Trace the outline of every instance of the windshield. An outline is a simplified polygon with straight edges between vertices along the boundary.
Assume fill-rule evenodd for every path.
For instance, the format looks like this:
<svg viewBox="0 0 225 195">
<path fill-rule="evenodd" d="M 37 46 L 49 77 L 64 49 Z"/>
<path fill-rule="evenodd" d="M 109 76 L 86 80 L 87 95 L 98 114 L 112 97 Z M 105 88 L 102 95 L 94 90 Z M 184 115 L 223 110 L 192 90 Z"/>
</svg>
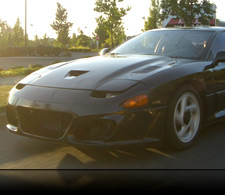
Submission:
<svg viewBox="0 0 225 195">
<path fill-rule="evenodd" d="M 117 54 L 126 55 L 156 55 L 172 57 L 177 58 L 192 58 L 197 59 L 201 56 L 207 45 L 209 39 L 213 33 L 213 32 L 197 30 L 164 30 L 160 31 L 149 31 L 142 34 L 138 36 L 123 44 L 109 53 L 109 55 Z"/>
</svg>

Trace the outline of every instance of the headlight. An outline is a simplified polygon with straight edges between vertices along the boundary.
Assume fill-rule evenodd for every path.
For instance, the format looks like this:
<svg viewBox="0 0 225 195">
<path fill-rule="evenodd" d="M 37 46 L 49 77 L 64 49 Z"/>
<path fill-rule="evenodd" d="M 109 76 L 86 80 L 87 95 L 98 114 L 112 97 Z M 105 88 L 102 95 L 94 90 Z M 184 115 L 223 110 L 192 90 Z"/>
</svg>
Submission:
<svg viewBox="0 0 225 195">
<path fill-rule="evenodd" d="M 110 99 L 108 98 L 113 98 L 117 96 L 119 94 L 111 93 L 107 93 L 106 96 L 106 98 Z"/>
<path fill-rule="evenodd" d="M 91 93 L 91 97 L 98 98 L 106 98 L 108 99 L 113 98 L 122 93 L 138 84 L 138 82 L 137 81 L 129 80 L 123 80 L 117 79 L 119 80 L 114 80 L 108 81 L 99 86 Z"/>
<path fill-rule="evenodd" d="M 120 93 L 113 92 L 101 91 L 94 91 L 91 93 L 91 97 L 98 98 L 107 98 L 108 99 L 113 98 L 120 94 Z"/>
</svg>

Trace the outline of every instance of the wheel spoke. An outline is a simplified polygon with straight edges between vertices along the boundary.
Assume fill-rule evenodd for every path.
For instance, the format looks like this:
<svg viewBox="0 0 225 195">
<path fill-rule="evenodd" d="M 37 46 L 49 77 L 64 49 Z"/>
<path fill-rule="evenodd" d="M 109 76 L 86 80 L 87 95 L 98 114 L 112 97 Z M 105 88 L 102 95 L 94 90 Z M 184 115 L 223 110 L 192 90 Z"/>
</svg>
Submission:
<svg viewBox="0 0 225 195">
<path fill-rule="evenodd" d="M 190 132 L 193 134 L 195 134 L 196 129 L 198 128 L 197 123 L 197 119 L 193 117 L 192 116 L 192 120 L 190 126 Z"/>
<path fill-rule="evenodd" d="M 183 117 L 184 117 L 185 111 L 186 111 L 187 103 L 187 96 L 184 96 L 181 101 L 181 108 L 180 112 Z"/>
<path fill-rule="evenodd" d="M 183 116 L 181 113 L 176 110 L 175 117 L 176 123 L 177 121 L 179 125 L 182 126 L 184 125 Z"/>
<path fill-rule="evenodd" d="M 184 125 L 178 133 L 179 136 L 181 137 L 185 136 L 186 133 L 190 131 L 192 132 L 194 124 L 194 121 L 192 117 L 188 125 Z"/>
<path fill-rule="evenodd" d="M 181 137 L 183 137 L 186 133 L 188 130 L 188 128 L 185 124 L 184 127 L 183 125 L 181 129 L 178 133 L 178 136 Z"/>
<path fill-rule="evenodd" d="M 188 106 L 187 105 L 186 110 L 190 110 L 192 112 L 190 113 L 195 113 L 197 110 L 198 109 L 196 105 L 194 104 L 192 104 Z"/>
<path fill-rule="evenodd" d="M 178 100 L 174 111 L 174 124 L 176 133 L 179 140 L 185 143 L 191 141 L 194 137 L 196 134 L 198 130 L 200 119 L 200 109 L 198 101 L 195 96 L 194 94 L 187 92 L 182 95 Z"/>
<path fill-rule="evenodd" d="M 181 100 L 179 104 L 180 106 L 180 110 L 178 109 L 176 109 L 175 113 L 175 117 L 176 123 L 177 121 L 180 126 L 184 126 L 185 125 L 184 122 L 184 117 L 186 109 L 187 101 L 187 97 L 185 97 L 182 99 Z"/>
</svg>

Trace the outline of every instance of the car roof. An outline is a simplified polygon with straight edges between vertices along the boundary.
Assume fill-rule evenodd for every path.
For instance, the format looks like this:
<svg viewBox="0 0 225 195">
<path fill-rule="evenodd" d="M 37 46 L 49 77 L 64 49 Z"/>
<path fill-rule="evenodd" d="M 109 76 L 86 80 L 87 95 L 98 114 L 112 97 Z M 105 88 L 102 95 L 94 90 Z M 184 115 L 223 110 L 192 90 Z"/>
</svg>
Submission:
<svg viewBox="0 0 225 195">
<path fill-rule="evenodd" d="M 225 27 L 222 27 L 214 26 L 212 27 L 170 27 L 166 28 L 154 29 L 154 31 L 161 30 L 169 30 L 173 31 L 174 30 L 184 30 L 182 31 L 190 30 L 205 31 L 211 31 L 216 32 L 221 31 L 225 31 Z"/>
</svg>

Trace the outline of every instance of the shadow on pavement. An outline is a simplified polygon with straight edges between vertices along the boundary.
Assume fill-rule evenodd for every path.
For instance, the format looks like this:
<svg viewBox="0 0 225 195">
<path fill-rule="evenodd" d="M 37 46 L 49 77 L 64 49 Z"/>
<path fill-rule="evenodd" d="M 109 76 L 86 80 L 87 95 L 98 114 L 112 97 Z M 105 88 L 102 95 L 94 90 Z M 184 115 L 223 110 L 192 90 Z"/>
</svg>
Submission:
<svg viewBox="0 0 225 195">
<path fill-rule="evenodd" d="M 183 151 L 173 151 L 165 147 L 161 142 L 142 145 L 133 145 L 118 147 L 95 147 L 63 145 L 40 140 L 37 140 L 16 135 L 9 132 L 5 128 L 0 130 L 0 136 L 2 139 L 0 143 L 0 151 L 1 155 L 0 160 L 0 168 L 3 169 L 22 169 L 50 169 L 65 170 L 67 169 L 84 170 L 98 169 L 96 170 L 109 169 L 136 169 L 140 170 L 145 169 L 224 169 L 225 167 L 224 159 L 225 149 L 224 145 L 225 129 L 225 123 L 217 123 L 217 124 L 204 128 L 197 143 L 187 150 Z"/>
<path fill-rule="evenodd" d="M 165 147 L 162 143 L 154 143 L 146 145 L 135 145 L 118 148 L 102 148 L 78 146 L 74 147 L 81 152 L 80 153 L 84 158 L 88 158 L 89 160 L 85 162 L 81 162 L 77 154 L 73 153 L 68 154 L 64 157 L 60 163 L 57 168 L 60 169 L 225 169 L 224 158 L 225 149 L 224 145 L 225 129 L 225 122 L 220 122 L 205 128 L 203 130 L 198 141 L 190 148 L 186 150 L 182 151 L 175 151 Z"/>
</svg>

